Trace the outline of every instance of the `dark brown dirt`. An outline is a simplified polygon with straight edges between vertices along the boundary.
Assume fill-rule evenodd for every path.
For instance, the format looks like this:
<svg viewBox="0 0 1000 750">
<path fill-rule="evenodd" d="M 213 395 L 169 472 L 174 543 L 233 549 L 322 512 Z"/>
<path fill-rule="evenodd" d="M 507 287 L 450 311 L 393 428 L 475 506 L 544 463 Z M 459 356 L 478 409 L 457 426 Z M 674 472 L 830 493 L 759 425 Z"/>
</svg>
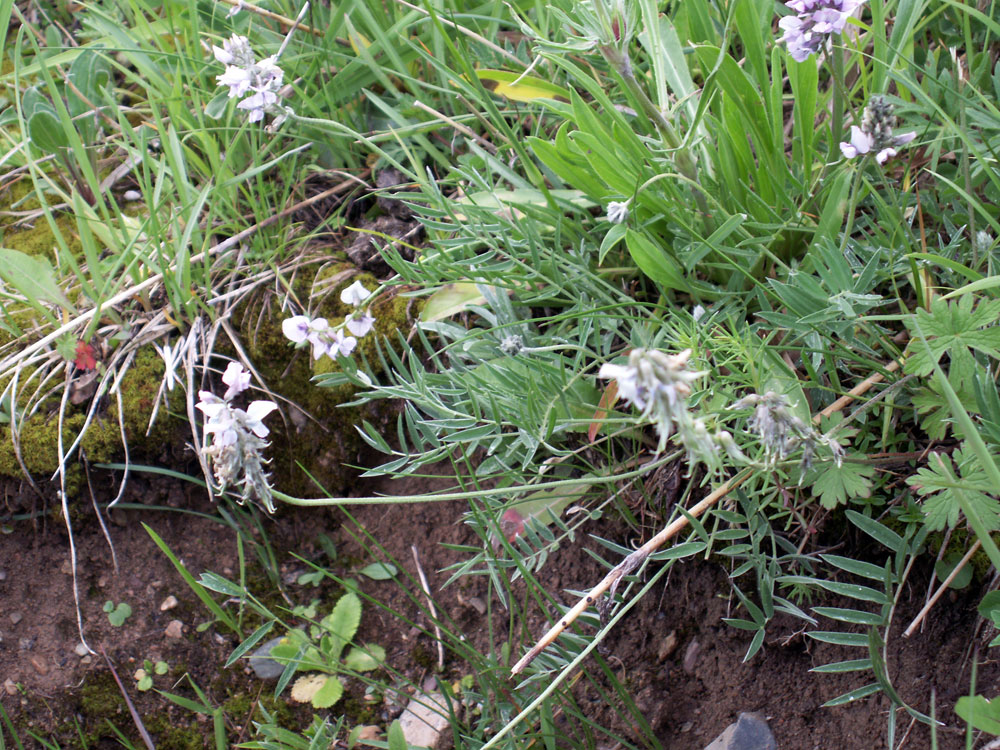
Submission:
<svg viewBox="0 0 1000 750">
<path fill-rule="evenodd" d="M 605 663 L 625 686 L 663 748 L 702 749 L 743 710 L 767 715 L 780 749 L 886 748 L 888 700 L 878 695 L 845 707 L 822 709 L 821 703 L 869 681 L 863 672 L 839 676 L 808 673 L 813 666 L 860 656 L 856 651 L 814 642 L 802 636 L 800 622 L 782 617 L 772 623 L 763 651 L 744 665 L 750 635 L 723 624 L 722 617 L 738 616 L 725 569 L 717 559 L 694 559 L 681 563 L 629 613 L 609 639 Z M 197 486 L 147 475 L 135 478 L 127 500 L 147 507 L 112 511 L 110 527 L 119 569 L 92 513 L 81 512 L 76 524 L 79 587 L 85 635 L 93 649 L 106 652 L 159 747 L 208 747 L 212 723 L 170 703 L 154 692 L 139 693 L 133 674 L 147 660 L 168 662 L 170 674 L 155 677 L 156 688 L 195 699 L 188 677 L 226 710 L 229 743 L 249 740 L 255 701 L 271 693 L 241 662 L 226 670 L 222 665 L 240 639 L 217 624 L 198 632 L 209 615 L 139 523 L 155 529 L 195 576 L 208 569 L 233 579 L 239 575 L 236 532 L 213 518 L 214 506 Z M 53 514 L 43 522 L 8 521 L 0 541 L 0 674 L 2 705 L 28 748 L 33 746 L 28 730 L 76 748 L 74 721 L 92 738 L 89 747 L 118 747 L 106 719 L 141 745 L 103 656 L 80 657 L 66 532 Z M 888 651 L 889 675 L 904 699 L 927 712 L 932 689 L 944 727 L 937 734 L 941 750 L 965 747 L 960 724 L 951 709 L 970 684 L 969 642 L 983 643 L 974 607 L 983 591 L 960 592 L 939 602 L 923 631 L 906 640 L 899 634 L 923 603 L 930 571 L 917 571 L 896 613 Z M 489 597 L 485 578 L 475 576 L 440 591 L 447 574 L 440 571 L 464 557 L 443 544 L 477 544 L 470 527 L 462 523 L 463 503 L 351 508 L 357 521 L 407 572 L 416 573 L 410 546 L 416 545 L 440 606 L 480 651 L 499 647 L 488 642 L 486 620 L 470 603 Z M 358 528 L 338 509 L 300 510 L 284 508 L 266 525 L 290 599 L 298 603 L 336 598 L 336 588 L 327 582 L 318 588 L 294 582 L 310 568 L 287 552 L 322 561 L 317 535 L 326 532 L 338 547 L 337 575 L 354 575 L 374 554 L 357 544 Z M 389 664 L 417 684 L 433 672 L 434 643 L 418 629 L 379 608 L 368 606 L 359 638 L 385 645 Z M 583 548 L 599 545 L 583 536 L 553 556 L 540 577 L 565 603 L 574 601 L 565 589 L 586 590 L 603 575 L 601 567 Z M 625 708 L 601 698 L 602 675 L 592 655 L 588 668 L 595 681 L 581 680 L 574 693 L 587 717 L 638 742 Z M 392 582 L 365 582 L 362 591 L 425 628 L 428 624 L 404 590 Z M 928 730 L 899 713 L 896 747 L 929 748 Z M 427 488 L 424 480 L 357 483 L 358 491 L 398 494 Z M 635 535 L 618 522 L 590 522 L 587 531 L 628 545 Z M 102 607 L 106 601 L 130 603 L 134 613 L 121 627 L 112 627 Z M 980 692 L 995 694 L 1000 670 L 990 662 L 979 668 Z M 311 711 L 282 709 L 283 725 L 307 726 Z M 267 578 L 253 565 L 248 585 L 258 595 L 268 595 Z M 540 635 L 546 624 L 540 610 L 528 609 L 528 631 Z M 465 673 L 449 654 L 445 674 L 452 680 Z M 180 639 L 165 634 L 172 619 L 184 624 Z M 172 594 L 180 603 L 162 612 L 161 603 Z M 497 613 L 498 632 L 506 639 L 505 615 Z M 521 654 L 531 644 L 514 641 L 511 653 Z M 174 736 L 178 728 L 188 733 L 184 745 Z M 260 622 L 247 617 L 245 635 Z M 272 594 L 270 606 L 284 604 Z"/>
</svg>

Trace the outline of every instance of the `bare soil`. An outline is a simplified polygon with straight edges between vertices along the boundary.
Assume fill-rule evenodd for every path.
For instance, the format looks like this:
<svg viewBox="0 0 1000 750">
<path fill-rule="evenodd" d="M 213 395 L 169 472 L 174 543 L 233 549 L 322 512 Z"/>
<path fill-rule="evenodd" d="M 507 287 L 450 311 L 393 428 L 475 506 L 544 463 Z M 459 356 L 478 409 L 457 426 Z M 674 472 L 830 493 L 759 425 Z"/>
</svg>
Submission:
<svg viewBox="0 0 1000 750">
<path fill-rule="evenodd" d="M 114 558 L 94 514 L 81 512 L 74 528 L 84 634 L 97 655 L 80 657 L 67 532 L 53 512 L 31 521 L 7 520 L 0 542 L 0 695 L 4 709 L 28 748 L 33 734 L 68 747 L 118 747 L 113 727 L 142 745 L 111 671 L 113 666 L 157 747 L 209 747 L 212 722 L 171 703 L 154 691 L 138 692 L 134 673 L 146 661 L 166 661 L 170 673 L 154 677 L 155 688 L 195 699 L 194 683 L 226 711 L 230 744 L 250 739 L 257 701 L 278 712 L 284 726 L 303 728 L 312 712 L 270 696 L 274 685 L 261 683 L 243 661 L 224 670 L 222 666 L 240 639 L 217 624 L 198 631 L 211 617 L 141 525 L 154 529 L 195 576 L 208 569 L 232 579 L 239 575 L 236 536 L 198 486 L 169 478 L 134 476 L 125 502 L 131 507 L 109 512 Z M 778 618 L 772 625 L 763 651 L 743 664 L 750 636 L 721 622 L 736 613 L 723 562 L 697 559 L 681 563 L 619 625 L 603 658 L 623 684 L 664 748 L 702 749 L 743 710 L 767 716 L 780 748 L 886 748 L 888 700 L 879 695 L 844 707 L 821 708 L 822 703 L 865 682 L 864 674 L 810 674 L 811 667 L 858 656 L 856 652 L 804 638 L 799 621 Z M 295 583 L 310 567 L 289 553 L 322 559 L 318 535 L 325 532 L 338 547 L 338 574 L 353 575 L 373 554 L 358 545 L 359 523 L 402 567 L 415 574 L 411 546 L 416 545 L 439 604 L 479 649 L 496 649 L 501 644 L 489 642 L 485 619 L 471 603 L 489 595 L 483 578 L 471 578 L 441 590 L 445 567 L 463 558 L 443 545 L 476 544 L 459 503 L 351 508 L 356 524 L 339 509 L 298 510 L 285 507 L 266 526 L 289 598 L 299 604 L 333 595 L 329 588 Z M 899 633 L 923 604 L 930 571 L 918 571 L 900 604 L 889 644 L 889 675 L 905 701 L 926 712 L 935 691 L 941 750 L 964 747 L 964 735 L 951 707 L 969 689 L 972 660 L 968 644 L 985 642 L 974 608 L 982 591 L 957 592 L 938 603 L 922 631 L 906 640 Z M 419 685 L 433 670 L 435 644 L 418 629 L 388 613 L 391 609 L 425 625 L 406 591 L 393 582 L 366 582 L 364 590 L 389 608 L 367 607 L 360 640 L 374 640 L 387 648 L 389 664 Z M 543 569 L 543 581 L 567 603 L 574 599 L 563 591 L 587 589 L 603 575 L 600 566 L 583 548 L 597 544 L 583 536 L 576 545 L 562 548 Z M 590 719 L 634 737 L 626 707 L 608 702 L 599 685 L 580 681 L 576 698 Z M 896 747 L 929 748 L 928 729 L 900 713 Z M 358 492 L 400 493 L 426 489 L 426 479 L 356 484 Z M 635 543 L 634 532 L 616 522 L 598 521 L 587 530 L 624 544 Z M 978 685 L 985 694 L 995 693 L 1000 672 L 992 661 L 979 665 Z M 106 601 L 129 603 L 133 614 L 120 626 L 113 626 L 103 608 Z M 269 586 L 259 567 L 251 564 L 250 589 L 265 595 Z M 529 611 L 529 632 L 540 634 L 547 624 L 543 612 Z M 452 680 L 462 675 L 464 666 L 448 653 L 444 674 Z M 359 720 L 380 724 L 392 716 L 372 711 Z M 521 654 L 530 644 L 515 642 L 511 653 Z M 175 619 L 182 624 L 181 635 L 167 629 Z M 179 601 L 174 608 L 162 609 L 170 595 Z M 112 498 L 116 489 L 108 480 L 105 494 Z M 351 686 L 355 698 L 361 698 L 361 686 Z M 11 724 L 2 727 L 9 743 Z"/>
</svg>

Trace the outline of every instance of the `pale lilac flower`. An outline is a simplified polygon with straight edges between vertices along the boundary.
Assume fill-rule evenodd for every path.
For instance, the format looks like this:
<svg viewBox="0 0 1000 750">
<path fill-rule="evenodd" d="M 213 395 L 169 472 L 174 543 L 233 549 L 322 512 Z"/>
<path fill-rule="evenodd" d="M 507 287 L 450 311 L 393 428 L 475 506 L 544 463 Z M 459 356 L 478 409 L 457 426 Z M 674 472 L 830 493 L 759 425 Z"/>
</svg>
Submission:
<svg viewBox="0 0 1000 750">
<path fill-rule="evenodd" d="M 346 319 L 346 326 L 353 335 L 357 337 L 363 337 L 369 333 L 374 326 L 375 318 L 367 313 L 363 313 L 360 318 L 355 319 L 353 314 Z"/>
<path fill-rule="evenodd" d="M 783 16 L 779 21 L 779 26 L 785 33 L 777 42 L 786 44 L 789 53 L 796 62 L 803 62 L 811 55 L 817 52 L 831 35 L 842 33 L 848 18 L 864 4 L 865 0 L 788 0 L 786 6 L 796 11 L 796 15 Z"/>
<path fill-rule="evenodd" d="M 356 281 L 341 292 L 340 298 L 342 302 L 356 307 L 372 294 L 359 281 Z"/>
<path fill-rule="evenodd" d="M 847 159 L 874 152 L 877 163 L 883 164 L 898 153 L 896 147 L 900 147 L 915 139 L 917 133 L 911 132 L 895 136 L 893 132 L 897 119 L 893 113 L 893 105 L 886 101 L 883 96 L 872 96 L 864 111 L 861 126 L 852 126 L 850 141 L 840 143 L 841 152 Z"/>
<path fill-rule="evenodd" d="M 753 393 L 732 404 L 729 409 L 753 408 L 754 412 L 747 425 L 758 435 L 769 463 L 787 458 L 790 453 L 799 448 L 803 451 L 800 466 L 803 473 L 811 467 L 817 445 L 822 444 L 829 447 L 838 466 L 843 459 L 844 450 L 835 440 L 819 433 L 815 428 L 794 414 L 786 396 L 769 390 L 763 395 Z"/>
<path fill-rule="evenodd" d="M 221 493 L 232 483 L 242 486 L 241 497 L 244 501 L 254 495 L 270 513 L 275 509 L 268 475 L 264 472 L 261 451 L 269 445 L 264 439 L 270 432 L 262 420 L 278 407 L 273 401 L 254 400 L 245 411 L 233 406 L 230 399 L 249 386 L 249 375 L 240 364 L 234 362 L 229 365 L 223 377 L 229 388 L 221 399 L 209 391 L 200 391 L 196 407 L 208 418 L 203 427 L 204 434 L 211 437 L 211 443 L 201 450 L 211 461 L 217 491 Z"/>
<path fill-rule="evenodd" d="M 257 61 L 246 37 L 234 35 L 221 48 L 213 46 L 213 53 L 216 59 L 227 66 L 225 72 L 216 78 L 219 84 L 229 87 L 229 98 L 246 97 L 236 106 L 249 113 L 248 120 L 252 122 L 262 121 L 266 113 L 276 116 L 275 124 L 279 124 L 290 115 L 290 109 L 279 104 L 279 91 L 283 82 L 283 72 L 277 65 L 277 55 Z"/>
<path fill-rule="evenodd" d="M 675 426 L 684 438 L 690 436 L 693 444 L 697 439 L 694 433 L 696 425 L 687 408 L 687 399 L 691 392 L 690 384 L 706 373 L 687 370 L 687 364 L 692 350 L 686 350 L 676 355 L 668 355 L 660 351 L 637 348 L 630 353 L 627 365 L 603 364 L 598 377 L 616 380 L 619 395 L 642 411 L 644 416 L 652 421 L 656 427 L 660 440 L 658 450 L 662 451 Z"/>
<path fill-rule="evenodd" d="M 282 325 L 283 335 L 288 339 L 297 344 L 305 341 L 310 332 L 310 319 L 304 315 L 299 315 L 283 320 Z"/>
<path fill-rule="evenodd" d="M 246 37 L 234 33 L 229 39 L 224 41 L 222 49 L 214 45 L 212 49 L 216 60 L 225 65 L 234 65 L 240 67 L 248 68 L 254 64 L 255 56 Z"/>
<path fill-rule="evenodd" d="M 338 354 L 342 356 L 348 356 L 353 352 L 357 345 L 357 339 L 353 336 L 344 336 L 341 330 L 338 329 L 331 334 L 329 338 L 328 349 L 329 354 L 332 358 Z"/>
<path fill-rule="evenodd" d="M 245 415 L 245 426 L 260 438 L 266 437 L 269 433 L 269 429 L 263 424 L 262 420 L 272 412 L 278 408 L 274 402 L 266 400 L 254 400 L 247 408 Z"/>
<path fill-rule="evenodd" d="M 248 70 L 235 66 L 227 66 L 225 73 L 216 77 L 219 85 L 227 86 L 231 89 L 228 94 L 229 98 L 241 97 L 246 94 L 250 87 L 252 82 L 252 75 Z"/>
<path fill-rule="evenodd" d="M 615 224 L 622 224 L 627 220 L 630 212 L 630 201 L 621 202 L 613 201 L 608 203 L 606 214 L 607 220 Z"/>
<path fill-rule="evenodd" d="M 227 402 L 234 396 L 249 388 L 251 374 L 244 369 L 243 365 L 237 362 L 230 362 L 225 372 L 222 377 L 224 383 L 229 386 L 223 397 Z"/>
</svg>

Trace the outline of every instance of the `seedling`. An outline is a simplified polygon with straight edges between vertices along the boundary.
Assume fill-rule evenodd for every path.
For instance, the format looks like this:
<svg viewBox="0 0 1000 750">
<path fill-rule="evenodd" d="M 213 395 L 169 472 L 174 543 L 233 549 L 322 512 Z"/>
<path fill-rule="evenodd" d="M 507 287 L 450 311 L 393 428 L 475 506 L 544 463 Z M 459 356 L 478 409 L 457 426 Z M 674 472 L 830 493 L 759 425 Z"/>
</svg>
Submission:
<svg viewBox="0 0 1000 750">
<path fill-rule="evenodd" d="M 305 631 L 300 629 L 292 629 L 283 641 L 271 650 L 270 656 L 277 661 L 294 666 L 294 670 L 314 672 L 301 676 L 294 684 L 291 693 L 293 700 L 310 703 L 316 708 L 326 708 L 335 704 L 342 697 L 344 685 L 337 673 L 344 672 L 367 672 L 376 669 L 385 660 L 385 649 L 371 643 L 363 647 L 352 647 L 344 653 L 344 649 L 354 636 L 360 623 L 362 605 L 359 597 L 351 591 L 340 598 L 331 613 Z"/>
<path fill-rule="evenodd" d="M 133 675 L 137 683 L 137 690 L 144 692 L 152 688 L 153 684 L 153 674 L 158 675 L 165 675 L 169 670 L 169 666 L 166 662 L 161 660 L 154 663 L 147 659 L 143 663 L 143 667 L 137 670 Z"/>
<path fill-rule="evenodd" d="M 132 608 L 126 603 L 122 602 L 115 605 L 111 600 L 107 600 L 103 607 L 103 611 L 107 613 L 109 621 L 114 627 L 121 627 L 124 623 L 132 614 Z"/>
</svg>

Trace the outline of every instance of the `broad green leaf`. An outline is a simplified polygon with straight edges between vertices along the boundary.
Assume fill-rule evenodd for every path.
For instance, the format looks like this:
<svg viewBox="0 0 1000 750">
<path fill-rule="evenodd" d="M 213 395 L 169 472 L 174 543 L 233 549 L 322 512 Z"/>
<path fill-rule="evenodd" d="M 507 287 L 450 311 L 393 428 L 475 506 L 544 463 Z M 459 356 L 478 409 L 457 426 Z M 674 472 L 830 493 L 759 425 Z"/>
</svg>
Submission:
<svg viewBox="0 0 1000 750">
<path fill-rule="evenodd" d="M 688 291 L 689 287 L 679 263 L 663 248 L 655 243 L 645 234 L 628 228 L 625 233 L 626 245 L 633 260 L 641 271 L 660 286 L 664 291 L 675 290 Z"/>
<path fill-rule="evenodd" d="M 340 598 L 331 613 L 321 621 L 321 625 L 332 635 L 331 648 L 327 655 L 334 662 L 338 661 L 343 648 L 353 637 L 357 630 L 360 623 L 362 608 L 360 599 L 355 593 L 347 593 Z"/>
<path fill-rule="evenodd" d="M 941 560 L 937 561 L 935 565 L 935 573 L 938 579 L 943 582 L 955 570 L 956 566 L 960 563 L 963 555 L 956 552 L 948 555 Z M 972 565 L 965 564 L 949 584 L 949 587 L 955 589 L 963 589 L 971 583 L 973 576 Z"/>
<path fill-rule="evenodd" d="M 359 572 L 364 575 L 373 580 L 379 581 L 388 580 L 394 577 L 398 572 L 397 568 L 393 564 L 385 562 L 377 562 L 368 565 Z"/>
<path fill-rule="evenodd" d="M 529 102 L 539 99 L 552 99 L 568 103 L 570 102 L 570 92 L 564 88 L 542 79 L 532 76 L 507 71 L 484 69 L 475 71 L 477 76 L 483 84 L 485 88 L 512 101 Z"/>
<path fill-rule="evenodd" d="M 347 669 L 357 672 L 368 672 L 377 668 L 385 662 L 386 655 L 384 647 L 374 644 L 367 644 L 364 649 L 356 648 L 350 649 L 344 657 L 343 664 Z"/>
<path fill-rule="evenodd" d="M 973 696 L 962 696 L 957 702 L 954 710 L 957 715 L 976 729 L 995 735 L 1000 735 L 1000 701 L 987 699 L 979 695 Z"/>
<path fill-rule="evenodd" d="M 428 322 L 443 320 L 465 311 L 471 306 L 479 306 L 485 304 L 485 298 L 479 285 L 472 282 L 455 282 L 441 287 L 428 297 L 420 313 L 420 320 Z"/>
<path fill-rule="evenodd" d="M 30 255 L 8 248 L 0 248 L 0 277 L 8 284 L 22 293 L 32 304 L 45 303 L 61 307 L 72 312 L 75 309 L 63 292 L 59 284 L 53 267 L 45 257 L 37 255 Z"/>
<path fill-rule="evenodd" d="M 410 750 L 399 720 L 395 719 L 391 724 L 388 731 L 388 750 Z"/>
</svg>

